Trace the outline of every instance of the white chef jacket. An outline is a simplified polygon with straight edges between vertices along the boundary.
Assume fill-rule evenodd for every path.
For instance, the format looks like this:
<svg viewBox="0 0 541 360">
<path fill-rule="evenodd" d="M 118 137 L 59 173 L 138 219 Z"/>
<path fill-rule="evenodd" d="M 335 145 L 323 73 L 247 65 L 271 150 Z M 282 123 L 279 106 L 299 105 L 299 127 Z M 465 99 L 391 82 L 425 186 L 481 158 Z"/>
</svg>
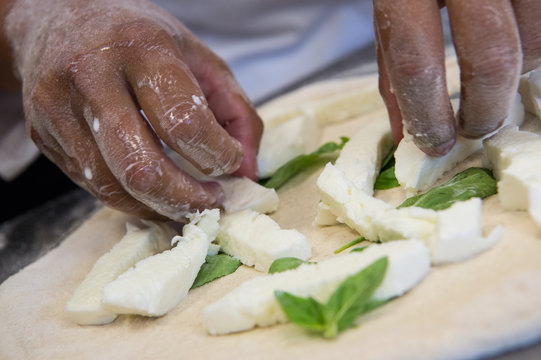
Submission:
<svg viewBox="0 0 541 360">
<path fill-rule="evenodd" d="M 153 0 L 182 22 L 208 46 L 228 63 L 241 86 L 253 101 L 258 101 L 303 78 L 361 47 L 373 42 L 371 1 L 365 0 L 188 0 Z M 0 92 L 0 147 L 0 176 L 6 181 L 15 177 L 35 159 L 39 152 L 24 131 L 22 111 L 14 108 L 16 102 L 3 100 Z"/>
</svg>

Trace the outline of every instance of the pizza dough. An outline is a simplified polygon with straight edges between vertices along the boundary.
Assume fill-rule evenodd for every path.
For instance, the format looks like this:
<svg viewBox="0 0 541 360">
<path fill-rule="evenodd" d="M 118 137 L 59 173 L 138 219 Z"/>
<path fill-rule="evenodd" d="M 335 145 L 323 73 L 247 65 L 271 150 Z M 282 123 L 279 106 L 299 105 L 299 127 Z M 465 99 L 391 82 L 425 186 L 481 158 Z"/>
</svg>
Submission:
<svg viewBox="0 0 541 360">
<path fill-rule="evenodd" d="M 259 275 L 254 269 L 242 266 L 233 274 L 191 291 L 182 303 L 165 316 L 155 319 L 122 315 L 114 323 L 104 326 L 83 327 L 73 323 L 64 311 L 65 304 L 98 257 L 107 251 L 124 233 L 124 225 L 131 217 L 109 209 L 99 211 L 63 242 L 60 246 L 7 280 L 0 287 L 0 322 L 2 329 L 0 340 L 0 358 L 59 359 L 69 358 L 86 359 L 118 358 L 143 359 L 153 358 L 166 359 L 190 358 L 237 359 L 253 358 L 262 359 L 289 358 L 304 359 L 357 358 L 362 355 L 366 359 L 441 359 L 485 356 L 533 342 L 541 337 L 541 234 L 526 212 L 502 210 L 496 195 L 483 201 L 483 227 L 485 231 L 501 224 L 507 228 L 503 238 L 494 248 L 476 257 L 460 263 L 434 267 L 425 279 L 409 293 L 360 318 L 359 327 L 345 332 L 333 341 L 326 341 L 290 324 L 219 337 L 208 336 L 201 323 L 202 309 L 247 279 Z M 357 234 L 342 224 L 321 228 L 312 225 L 319 199 L 315 183 L 321 168 L 296 177 L 279 190 L 280 206 L 272 216 L 283 228 L 294 228 L 303 233 L 312 244 L 314 261 L 332 257 L 335 249 L 356 238 Z M 379 105 L 376 110 L 347 122 L 329 125 L 323 129 L 321 142 L 335 141 L 341 136 L 354 133 L 357 128 L 370 121 L 386 121 L 386 110 Z M 375 196 L 397 206 L 406 195 L 401 188 L 376 192 Z M 464 168 L 481 164 L 481 156 L 474 156 L 444 177 L 443 181 Z M 527 120 L 523 127 L 541 134 L 541 122 Z M 323 95 L 328 91 L 324 83 L 311 89 Z M 277 106 L 288 105 L 288 96 L 273 102 Z"/>
</svg>

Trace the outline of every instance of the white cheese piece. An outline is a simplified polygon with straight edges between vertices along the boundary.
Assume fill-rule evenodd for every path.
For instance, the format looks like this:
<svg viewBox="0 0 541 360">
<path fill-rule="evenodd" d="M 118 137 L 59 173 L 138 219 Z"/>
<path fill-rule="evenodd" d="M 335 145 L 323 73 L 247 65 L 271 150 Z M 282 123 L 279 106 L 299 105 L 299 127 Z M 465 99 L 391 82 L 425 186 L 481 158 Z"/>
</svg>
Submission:
<svg viewBox="0 0 541 360">
<path fill-rule="evenodd" d="M 318 204 L 316 216 L 314 220 L 313 225 L 318 226 L 329 226 L 334 225 L 339 223 L 337 219 L 336 215 L 334 215 L 329 206 L 323 202 L 319 202 Z"/>
<path fill-rule="evenodd" d="M 378 259 L 384 256 L 388 256 L 388 267 L 383 281 L 373 296 L 373 300 L 386 300 L 403 294 L 423 279 L 430 269 L 429 251 L 421 242 L 414 240 L 403 240 L 379 245 L 372 245 L 362 252 L 354 252 L 336 256 L 315 264 L 304 264 L 295 269 L 280 273 L 257 277 L 246 281 L 223 298 L 203 309 L 203 323 L 207 331 L 213 335 L 217 335 L 248 330 L 256 326 L 264 327 L 283 322 L 287 320 L 274 295 L 275 290 L 287 291 L 297 296 L 306 297 L 310 296 L 321 302 L 326 302 L 334 290 L 349 276 L 357 273 Z"/>
<path fill-rule="evenodd" d="M 131 267 L 137 262 L 149 256 L 156 254 L 169 246 L 171 238 L 176 234 L 167 224 L 155 222 L 145 222 L 151 227 L 147 229 L 138 229 L 131 224 L 127 225 L 127 233 L 110 251 L 99 258 L 83 281 L 76 289 L 72 297 L 67 304 L 65 309 L 69 317 L 78 324 L 85 325 L 99 325 L 108 323 L 114 320 L 117 315 L 103 307 L 101 302 L 103 287 Z"/>
<path fill-rule="evenodd" d="M 411 139 L 411 136 L 406 136 L 399 144 L 395 154 L 395 175 L 400 184 L 405 188 L 407 193 L 411 194 L 420 191 L 428 190 L 436 181 L 442 177 L 445 172 L 455 167 L 457 163 L 462 161 L 478 150 L 482 148 L 482 139 L 468 139 L 458 136 L 455 146 L 445 155 L 441 157 L 432 157 L 427 155 L 416 146 Z M 524 119 L 524 107 L 522 104 L 520 94 L 517 93 L 509 114 L 502 126 L 511 125 L 521 125 Z"/>
<path fill-rule="evenodd" d="M 267 188 L 247 178 L 229 177 L 224 177 L 217 180 L 224 190 L 226 197 L 223 205 L 224 209 L 227 213 L 231 213 L 246 209 L 250 209 L 262 213 L 269 213 L 273 212 L 278 208 L 279 198 L 275 189 Z"/>
<path fill-rule="evenodd" d="M 335 95 L 327 98 L 301 104 L 299 107 L 303 113 L 317 120 L 321 126 L 348 120 L 363 113 L 372 111 L 383 105 L 376 82 L 341 93 Z"/>
<path fill-rule="evenodd" d="M 503 233 L 503 226 L 496 226 L 487 237 L 483 237 L 482 232 L 481 206 L 483 201 L 479 198 L 472 198 L 466 201 L 461 201 L 454 204 L 448 209 L 437 211 L 437 222 L 435 232 L 429 241 L 429 246 L 431 250 L 432 264 L 440 264 L 461 261 L 474 256 L 491 248 L 498 242 Z"/>
<path fill-rule="evenodd" d="M 345 176 L 344 172 L 338 169 L 330 163 L 328 163 L 319 177 L 317 182 L 320 198 L 329 208 L 336 217 L 339 222 L 343 222 L 369 240 L 375 241 L 379 238 L 376 231 L 372 225 L 372 219 L 378 216 L 378 214 L 393 207 L 388 204 L 367 194 L 360 190 Z"/>
<path fill-rule="evenodd" d="M 301 115 L 281 124 L 274 128 L 264 130 L 261 140 L 257 159 L 259 172 L 258 177 L 263 178 L 272 176 L 276 170 L 290 160 L 299 155 L 311 152 L 315 150 L 319 142 L 321 130 L 316 120 L 307 116 Z"/>
<path fill-rule="evenodd" d="M 537 222 L 539 205 L 537 201 L 541 180 L 541 136 L 531 132 L 519 130 L 515 127 L 507 126 L 497 134 L 484 141 L 484 161 L 487 167 L 491 167 L 498 182 L 498 195 L 502 208 L 510 210 L 528 210 L 533 219 Z"/>
<path fill-rule="evenodd" d="M 295 257 L 304 260 L 311 258 L 311 247 L 305 236 L 296 230 L 284 230 L 271 218 L 266 215 L 249 210 L 245 210 L 240 212 L 224 215 L 220 221 L 220 229 L 216 241 L 224 252 L 238 259 L 245 265 L 254 266 L 257 271 L 267 271 L 274 260 L 284 257 Z"/>
<path fill-rule="evenodd" d="M 373 186 L 380 169 L 380 165 L 383 159 L 391 149 L 393 144 L 389 123 L 386 119 L 375 119 L 358 130 L 345 145 L 335 163 L 336 168 L 343 171 L 348 179 L 354 183 L 356 187 L 365 193 L 371 195 L 373 194 Z"/>
<path fill-rule="evenodd" d="M 263 213 L 269 213 L 273 212 L 278 208 L 279 198 L 274 189 L 266 188 L 247 178 L 242 178 L 226 175 L 218 177 L 210 177 L 203 174 L 185 159 L 175 152 L 169 151 L 168 155 L 174 162 L 177 166 L 195 178 L 200 181 L 214 181 L 219 183 L 223 189 L 226 196 L 223 205 L 225 212 L 233 212 L 245 209 L 251 209 Z"/>
<path fill-rule="evenodd" d="M 481 233 L 481 200 L 477 197 L 464 202 L 457 202 L 447 210 L 437 211 L 414 207 L 395 209 L 383 201 L 363 193 L 351 183 L 344 173 L 331 164 L 327 164 L 317 183 L 322 201 L 329 206 L 330 211 L 337 216 L 337 220 L 344 223 L 367 239 L 373 241 L 388 241 L 414 238 L 424 242 L 431 250 L 433 263 L 438 264 L 462 260 L 475 255 L 491 247 L 499 237 L 495 236 L 483 237 Z"/>
<path fill-rule="evenodd" d="M 207 256 L 214 256 L 218 254 L 220 250 L 220 246 L 216 244 L 212 243 L 211 243 L 207 252 Z"/>
<path fill-rule="evenodd" d="M 388 210 L 373 220 L 373 224 L 380 241 L 388 241 L 403 238 L 414 238 L 424 242 L 431 252 L 431 260 L 434 265 L 461 261 L 474 256 L 491 248 L 502 237 L 503 227 L 497 226 L 487 237 L 483 237 L 481 211 L 482 200 L 478 198 L 472 198 L 466 201 L 457 202 L 447 209 L 438 211 L 414 207 L 409 207 Z"/>
<path fill-rule="evenodd" d="M 430 241 L 436 230 L 436 226 L 438 219 L 438 215 L 436 211 L 429 209 L 414 207 L 408 207 L 399 209 L 391 208 L 373 218 L 373 227 L 377 234 L 377 240 L 384 241 L 388 241 L 413 238 L 423 241 L 427 246 L 431 245 Z"/>
<path fill-rule="evenodd" d="M 140 261 L 133 267 L 105 286 L 103 290 L 102 305 L 110 311 L 120 314 L 136 314 L 148 316 L 159 316 L 163 315 L 175 307 L 187 294 L 192 285 L 207 254 L 210 242 L 214 239 L 208 236 L 217 232 L 219 213 L 219 209 L 207 210 L 193 218 L 191 222 L 183 227 L 183 237 L 177 236 L 172 241 L 177 245 L 171 249 Z"/>
<path fill-rule="evenodd" d="M 530 113 L 535 115 L 537 114 L 536 107 L 534 103 L 535 96 L 531 92 L 531 88 L 529 80 L 529 77 L 532 72 L 528 72 L 530 73 L 523 74 L 520 78 L 518 90 L 519 94 L 520 93 L 525 110 Z"/>
<path fill-rule="evenodd" d="M 403 186 L 408 194 L 426 190 L 432 186 L 445 172 L 451 169 L 458 163 L 465 159 L 473 153 L 481 148 L 482 140 L 468 139 L 462 137 L 458 137 L 455 145 L 447 154 L 441 157 L 432 157 L 427 155 L 414 144 L 412 140 L 403 139 L 399 144 L 395 154 L 395 175 L 401 186 Z"/>
</svg>

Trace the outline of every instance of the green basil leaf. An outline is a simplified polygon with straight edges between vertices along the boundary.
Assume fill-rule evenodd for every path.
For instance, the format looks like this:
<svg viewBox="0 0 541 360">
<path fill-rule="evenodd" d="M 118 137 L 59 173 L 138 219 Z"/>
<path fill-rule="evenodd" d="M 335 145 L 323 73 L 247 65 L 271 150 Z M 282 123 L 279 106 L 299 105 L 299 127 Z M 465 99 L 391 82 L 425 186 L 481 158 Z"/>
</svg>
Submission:
<svg viewBox="0 0 541 360">
<path fill-rule="evenodd" d="M 334 251 L 334 254 L 337 254 L 359 243 L 360 243 L 365 240 L 365 238 L 361 236 L 362 237 L 357 238 L 350 242 L 339 248 Z"/>
<path fill-rule="evenodd" d="M 368 246 L 360 246 L 362 247 L 357 247 L 351 250 L 350 252 L 361 252 L 368 248 Z"/>
<path fill-rule="evenodd" d="M 381 305 L 384 301 L 370 300 L 377 288 L 383 280 L 388 264 L 388 257 L 382 257 L 357 273 L 346 278 L 331 295 L 327 303 L 323 305 L 311 297 L 307 298 L 299 297 L 283 291 L 275 291 L 275 296 L 285 314 L 290 321 L 304 328 L 321 333 L 325 338 L 333 338 L 340 332 L 354 325 L 357 317 Z"/>
<path fill-rule="evenodd" d="M 476 167 L 472 167 L 455 175 L 452 179 L 443 184 L 433 188 L 424 194 L 416 195 L 405 200 L 398 208 L 414 206 L 436 210 L 442 210 L 448 208 L 456 202 L 468 200 L 473 197 L 478 197 L 483 198 L 497 193 L 497 183 L 490 170 Z"/>
<path fill-rule="evenodd" d="M 395 167 L 394 165 L 380 172 L 374 184 L 374 190 L 384 190 L 399 187 L 400 185 L 395 175 Z"/>
<path fill-rule="evenodd" d="M 323 305 L 311 297 L 307 298 L 298 297 L 287 292 L 279 291 L 275 291 L 275 296 L 282 309 L 290 321 L 304 328 L 314 331 L 323 331 L 325 327 L 325 321 L 323 313 Z"/>
<path fill-rule="evenodd" d="M 193 289 L 199 287 L 212 281 L 216 279 L 230 274 L 236 271 L 239 266 L 242 265 L 240 261 L 228 255 L 224 254 L 218 254 L 213 256 L 207 256 L 205 263 L 201 267 L 199 272 L 191 288 Z"/>
<path fill-rule="evenodd" d="M 380 172 L 374 184 L 374 189 L 378 190 L 382 190 L 394 188 L 400 186 L 400 185 L 395 175 L 395 160 L 394 155 L 396 150 L 396 146 L 394 146 L 386 157 L 383 159 Z"/>
<path fill-rule="evenodd" d="M 372 309 L 372 306 L 367 306 L 373 294 L 383 280 L 387 268 L 388 262 L 387 257 L 382 257 L 358 273 L 349 277 L 333 292 L 326 305 L 327 314 L 333 314 L 327 321 L 324 336 L 333 338 L 340 332 L 354 325 L 357 318 L 368 310 Z"/>
<path fill-rule="evenodd" d="M 277 273 L 297 268 L 299 266 L 305 263 L 311 263 L 313 262 L 309 262 L 293 257 L 283 257 L 285 258 L 280 258 L 273 261 L 273 262 L 269 268 L 268 272 L 269 274 L 273 273 Z"/>
<path fill-rule="evenodd" d="M 265 187 L 277 189 L 287 182 L 289 179 L 313 165 L 317 164 L 321 159 L 322 155 L 330 154 L 342 149 L 349 139 L 346 137 L 340 137 L 341 142 L 339 143 L 329 142 L 322 145 L 315 151 L 309 154 L 299 155 L 280 167 L 264 184 Z"/>
</svg>

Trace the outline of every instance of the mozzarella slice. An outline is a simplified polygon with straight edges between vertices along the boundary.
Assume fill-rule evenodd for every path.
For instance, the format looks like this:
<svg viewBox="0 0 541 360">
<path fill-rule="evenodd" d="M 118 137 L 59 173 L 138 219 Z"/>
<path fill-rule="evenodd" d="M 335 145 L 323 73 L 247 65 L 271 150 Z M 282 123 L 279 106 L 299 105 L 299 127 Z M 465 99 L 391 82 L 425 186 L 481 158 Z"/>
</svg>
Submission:
<svg viewBox="0 0 541 360">
<path fill-rule="evenodd" d="M 328 162 L 317 181 L 317 185 L 322 202 L 326 204 L 332 213 L 336 216 L 338 221 L 344 223 L 368 239 L 374 241 L 378 239 L 377 231 L 373 228 L 372 219 L 378 216 L 379 214 L 392 207 L 388 204 L 367 194 L 360 190 L 345 176 L 344 172 L 340 170 L 335 166 Z"/>
<path fill-rule="evenodd" d="M 432 264 L 441 264 L 461 261 L 474 256 L 491 248 L 501 239 L 504 229 L 502 226 L 497 226 L 491 231 L 487 237 L 483 237 L 482 231 L 481 206 L 483 201 L 479 198 L 473 198 L 466 201 L 458 202 L 449 208 L 441 211 L 437 211 L 437 220 L 435 232 L 428 241 L 431 252 Z"/>
<path fill-rule="evenodd" d="M 510 210 L 528 210 L 533 219 L 539 224 L 539 194 L 541 187 L 541 136 L 531 132 L 517 130 L 519 128 L 510 126 L 505 128 L 497 134 L 485 140 L 484 163 L 493 170 L 495 176 L 498 181 L 498 195 L 502 208 Z"/>
<path fill-rule="evenodd" d="M 65 308 L 68 315 L 72 320 L 81 325 L 99 325 L 109 323 L 117 317 L 116 313 L 104 308 L 101 302 L 103 287 L 142 259 L 160 252 L 169 246 L 171 239 L 176 233 L 164 223 L 152 222 L 146 222 L 151 228 L 145 229 L 132 228 L 110 251 L 99 258 L 83 281 L 77 288 Z"/>
<path fill-rule="evenodd" d="M 475 198 L 462 202 L 457 202 L 450 209 L 439 211 L 414 207 L 396 209 L 383 201 L 368 195 L 361 191 L 346 177 L 344 173 L 328 163 L 319 178 L 317 184 L 322 201 L 329 206 L 330 211 L 337 216 L 337 220 L 344 223 L 367 239 L 373 241 L 388 241 L 413 238 L 424 242 L 431 251 L 433 264 L 459 261 L 477 254 L 492 247 L 502 235 L 500 230 L 487 238 L 483 237 L 481 231 L 481 199 Z"/>
<path fill-rule="evenodd" d="M 430 269 L 429 251 L 421 242 L 414 240 L 404 240 L 378 245 L 373 245 L 362 252 L 349 253 L 332 257 L 317 264 L 304 264 L 295 269 L 270 275 L 257 277 L 246 281 L 223 298 L 203 309 L 203 323 L 207 331 L 213 335 L 217 335 L 248 330 L 256 326 L 268 326 L 278 323 L 286 322 L 287 320 L 274 295 L 275 290 L 287 291 L 297 296 L 306 297 L 310 296 L 321 302 L 326 302 L 334 290 L 349 276 L 357 273 L 378 259 L 384 256 L 388 257 L 388 267 L 383 281 L 373 296 L 373 300 L 386 300 L 403 294 L 421 281 Z"/>
<path fill-rule="evenodd" d="M 268 213 L 273 212 L 278 208 L 279 198 L 274 189 L 267 188 L 247 178 L 242 178 L 226 175 L 218 177 L 210 177 L 203 174 L 185 159 L 173 151 L 169 151 L 168 155 L 175 163 L 179 167 L 195 178 L 200 181 L 214 181 L 219 183 L 223 189 L 226 196 L 223 205 L 225 212 L 234 212 L 246 209 L 251 209 L 263 213 Z"/>
<path fill-rule="evenodd" d="M 216 233 L 218 228 L 219 210 L 207 210 L 193 218 L 191 222 L 183 227 L 183 237 L 177 236 L 172 241 L 177 245 L 171 249 L 140 261 L 134 266 L 104 287 L 102 301 L 105 308 L 112 312 L 120 314 L 136 314 L 150 316 L 159 316 L 163 315 L 175 307 L 187 294 L 192 285 L 207 254 L 210 242 L 213 240 L 212 235 Z"/>
<path fill-rule="evenodd" d="M 259 173 L 259 178 L 264 178 L 272 176 L 276 170 L 290 160 L 299 155 L 311 152 L 315 150 L 319 142 L 321 130 L 316 120 L 308 116 L 301 115 L 287 121 L 274 128 L 265 130 L 261 139 L 259 151 L 257 157 Z"/>
<path fill-rule="evenodd" d="M 523 97 L 526 108 L 527 111 L 535 115 L 541 119 L 541 70 L 537 69 L 532 71 L 527 74 L 522 76 L 519 87 L 519 91 Z"/>
<path fill-rule="evenodd" d="M 390 151 L 393 145 L 389 122 L 385 119 L 375 119 L 357 131 L 353 137 L 348 141 L 340 153 L 335 163 L 336 168 L 344 172 L 346 177 L 355 184 L 356 187 L 367 194 L 372 195 L 375 180 L 379 173 L 381 161 Z"/>
<path fill-rule="evenodd" d="M 308 102 L 301 105 L 300 108 L 303 113 L 317 120 L 320 125 L 325 125 L 345 121 L 361 114 L 375 110 L 383 105 L 377 86 L 375 82 L 358 88 L 341 93 L 335 95 L 321 100 Z"/>
<path fill-rule="evenodd" d="M 250 209 L 262 213 L 271 213 L 278 209 L 279 199 L 275 189 L 267 188 L 247 178 L 229 177 L 222 177 L 217 180 L 224 190 L 226 198 L 223 204 L 224 209 L 227 213 L 231 213 L 246 209 Z"/>
<path fill-rule="evenodd" d="M 406 190 L 410 194 L 426 190 L 432 186 L 436 181 L 442 177 L 445 172 L 453 168 L 460 162 L 464 160 L 476 151 L 482 148 L 482 139 L 467 139 L 462 137 L 458 137 L 455 145 L 450 152 L 441 157 L 432 157 L 427 155 L 414 144 L 410 136 L 406 136 L 399 144 L 395 154 L 395 176 L 399 182 Z M 510 112 L 503 125 L 521 125 L 524 119 L 524 107 L 522 104 L 520 95 L 517 93 Z"/>
<path fill-rule="evenodd" d="M 329 206 L 323 202 L 319 202 L 318 204 L 316 216 L 314 220 L 313 224 L 319 226 L 329 226 L 334 225 L 339 223 L 336 216 L 333 213 Z"/>
<path fill-rule="evenodd" d="M 311 258 L 311 247 L 305 236 L 296 230 L 283 230 L 271 217 L 249 210 L 245 210 L 240 212 L 224 215 L 220 222 L 220 229 L 216 241 L 224 252 L 238 259 L 245 265 L 254 266 L 257 271 L 267 271 L 274 260 L 284 257 L 294 257 L 305 260 Z"/>
</svg>

